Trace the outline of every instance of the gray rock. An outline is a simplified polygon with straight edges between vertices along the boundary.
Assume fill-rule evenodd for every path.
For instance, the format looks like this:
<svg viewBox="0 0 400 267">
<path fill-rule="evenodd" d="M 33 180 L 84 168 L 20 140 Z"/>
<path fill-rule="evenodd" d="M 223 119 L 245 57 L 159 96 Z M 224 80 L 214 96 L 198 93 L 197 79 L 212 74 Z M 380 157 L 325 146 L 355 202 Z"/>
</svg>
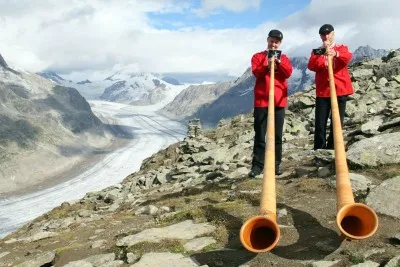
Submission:
<svg viewBox="0 0 400 267">
<path fill-rule="evenodd" d="M 380 265 L 381 264 L 371 261 L 367 261 L 365 262 L 353 265 L 350 266 L 354 267 L 379 267 Z"/>
<path fill-rule="evenodd" d="M 204 223 L 196 224 L 191 220 L 187 220 L 182 222 L 162 228 L 155 228 L 147 229 L 137 234 L 128 236 L 118 240 L 116 244 L 118 246 L 131 246 L 144 241 L 151 242 L 158 242 L 163 239 L 180 239 L 184 240 L 196 238 L 194 237 L 198 236 L 203 235 L 211 233 L 215 231 L 215 227 L 208 223 Z"/>
<path fill-rule="evenodd" d="M 99 248 L 103 246 L 103 244 L 107 242 L 106 240 L 96 240 L 96 241 L 92 243 L 91 248 Z"/>
<path fill-rule="evenodd" d="M 319 167 L 318 170 L 318 177 L 322 178 L 327 177 L 331 175 L 331 171 L 330 168 L 326 167 Z"/>
<path fill-rule="evenodd" d="M 396 82 L 400 84 L 400 75 L 395 75 L 397 76 L 392 76 L 392 77 Z"/>
<path fill-rule="evenodd" d="M 171 212 L 171 208 L 166 206 L 162 206 L 161 208 L 160 206 L 159 212 L 160 214 L 167 213 Z"/>
<path fill-rule="evenodd" d="M 375 249 L 371 249 L 363 253 L 363 258 L 365 259 L 373 255 L 377 254 L 381 254 L 385 253 L 386 250 L 385 249 L 381 249 L 373 248 Z"/>
<path fill-rule="evenodd" d="M 37 233 L 36 233 L 31 236 L 24 239 L 21 239 L 21 241 L 23 240 L 27 242 L 34 242 L 40 240 L 41 240 L 53 237 L 58 235 L 57 233 L 53 232 L 42 231 Z"/>
<path fill-rule="evenodd" d="M 228 165 L 224 163 L 225 164 L 221 164 L 220 169 L 220 170 L 225 171 L 229 171 L 229 169 L 230 169 Z"/>
<path fill-rule="evenodd" d="M 304 109 L 308 107 L 311 107 L 315 105 L 315 97 L 303 94 L 298 93 L 296 99 L 296 100 L 291 107 L 291 108 L 296 109 Z"/>
<path fill-rule="evenodd" d="M 394 238 L 395 239 L 399 242 L 400 242 L 400 233 L 399 233 L 395 235 Z"/>
<path fill-rule="evenodd" d="M 127 263 L 131 264 L 137 262 L 140 258 L 140 256 L 136 254 L 132 253 L 127 253 Z"/>
<path fill-rule="evenodd" d="M 361 125 L 361 132 L 365 133 L 366 134 L 378 134 L 379 132 L 378 130 L 381 125 L 382 125 L 383 121 L 383 117 L 381 116 L 376 116 L 369 120 L 368 121 L 368 122 Z"/>
<path fill-rule="evenodd" d="M 319 160 L 327 164 L 334 162 L 335 158 L 334 150 L 321 149 L 317 149 L 319 150 L 314 151 L 315 159 Z"/>
<path fill-rule="evenodd" d="M 8 255 L 9 254 L 11 253 L 9 252 L 3 252 L 1 253 L 0 254 L 0 259 Z"/>
<path fill-rule="evenodd" d="M 284 217 L 288 215 L 287 209 L 283 208 L 285 209 L 279 209 L 277 213 L 278 218 L 280 218 Z"/>
<path fill-rule="evenodd" d="M 380 78 L 379 81 L 378 79 L 376 83 L 377 87 L 380 87 L 378 88 L 386 86 L 388 84 L 388 80 L 384 77 Z"/>
<path fill-rule="evenodd" d="M 146 254 L 141 257 L 140 261 L 130 266 L 133 267 L 163 267 L 167 266 L 180 267 L 198 267 L 199 265 L 194 262 L 191 258 L 183 256 L 182 254 L 178 254 L 166 252 L 162 253 L 150 253 Z M 165 264 L 168 263 L 167 265 Z"/>
<path fill-rule="evenodd" d="M 296 168 L 295 169 L 295 175 L 298 177 L 314 175 L 317 173 L 317 167 L 301 166 Z"/>
<path fill-rule="evenodd" d="M 350 146 L 347 153 L 347 157 L 350 163 L 363 167 L 375 167 L 381 165 L 400 163 L 400 132 L 384 134 L 358 141 Z"/>
<path fill-rule="evenodd" d="M 39 255 L 34 258 L 36 259 L 26 261 L 20 264 L 14 266 L 17 267 L 35 267 L 45 265 L 53 262 L 55 257 L 55 252 L 53 251 L 49 252 L 46 252 Z"/>
<path fill-rule="evenodd" d="M 366 199 L 366 204 L 373 208 L 376 212 L 387 215 L 395 217 L 400 219 L 400 176 L 398 176 L 387 180 L 383 182 L 372 190 Z"/>
<path fill-rule="evenodd" d="M 383 267 L 398 267 L 400 264 L 400 256 L 397 256 L 393 258 Z"/>
<path fill-rule="evenodd" d="M 249 173 L 249 169 L 246 167 L 242 167 L 234 169 L 234 171 L 228 174 L 228 177 L 232 179 L 239 177 L 245 176 Z"/>
<path fill-rule="evenodd" d="M 104 200 L 105 202 L 110 204 L 114 203 L 120 199 L 121 199 L 122 194 L 120 189 L 114 189 L 110 191 L 105 195 Z"/>
<path fill-rule="evenodd" d="M 95 267 L 97 267 L 107 263 L 113 262 L 115 259 L 115 255 L 114 253 L 110 253 L 108 254 L 104 254 L 94 255 L 81 260 L 89 263 Z"/>
<path fill-rule="evenodd" d="M 74 261 L 70 262 L 67 264 L 62 267 L 92 267 L 94 266 L 90 263 L 83 260 L 78 260 L 80 261 Z"/>
<path fill-rule="evenodd" d="M 331 252 L 338 248 L 329 240 L 322 240 L 315 243 L 316 248 L 317 248 L 322 251 L 330 253 Z"/>
<path fill-rule="evenodd" d="M 228 149 L 225 147 L 221 147 L 223 148 L 219 148 L 200 153 L 192 154 L 191 157 L 194 163 L 205 164 L 215 164 L 219 162 L 221 163 L 225 161 L 228 156 Z"/>
<path fill-rule="evenodd" d="M 93 212 L 94 211 L 86 210 L 80 210 L 78 213 L 79 216 L 82 217 L 90 217 Z"/>
<path fill-rule="evenodd" d="M 124 264 L 124 261 L 120 260 L 116 260 L 116 261 L 109 262 L 101 265 L 98 267 L 116 267 L 120 266 Z"/>
<path fill-rule="evenodd" d="M 97 237 L 97 235 L 93 235 L 95 236 L 91 236 L 87 239 L 91 240 L 95 240 Z"/>
<path fill-rule="evenodd" d="M 360 191 L 365 191 L 369 188 L 371 188 L 371 186 L 372 182 L 369 179 L 362 175 L 354 173 L 349 173 L 351 183 L 353 192 Z"/>
<path fill-rule="evenodd" d="M 155 215 L 157 214 L 159 209 L 155 206 L 154 205 L 150 205 L 148 206 L 147 206 L 140 208 L 136 211 L 135 210 L 135 215 L 145 214 L 148 215 Z"/>
<path fill-rule="evenodd" d="M 120 202 L 117 202 L 113 203 L 113 204 L 109 206 L 108 210 L 109 212 L 113 212 L 119 209 L 121 205 Z"/>
<path fill-rule="evenodd" d="M 357 69 L 352 72 L 352 78 L 357 81 L 366 80 L 367 80 L 373 76 L 374 74 L 372 69 Z"/>
<path fill-rule="evenodd" d="M 156 174 L 156 176 L 154 182 L 158 184 L 164 184 L 168 182 L 169 181 L 168 177 L 168 173 L 171 171 L 167 169 L 162 169 L 162 171 Z"/>
<path fill-rule="evenodd" d="M 335 260 L 337 261 L 319 261 L 311 263 L 310 267 L 311 266 L 314 267 L 330 267 L 335 265 L 341 261 L 339 260 Z"/>
<path fill-rule="evenodd" d="M 199 251 L 208 245 L 216 243 L 216 241 L 214 238 L 210 237 L 199 237 L 201 238 L 196 238 L 189 241 L 184 244 L 184 247 L 186 251 Z"/>
</svg>

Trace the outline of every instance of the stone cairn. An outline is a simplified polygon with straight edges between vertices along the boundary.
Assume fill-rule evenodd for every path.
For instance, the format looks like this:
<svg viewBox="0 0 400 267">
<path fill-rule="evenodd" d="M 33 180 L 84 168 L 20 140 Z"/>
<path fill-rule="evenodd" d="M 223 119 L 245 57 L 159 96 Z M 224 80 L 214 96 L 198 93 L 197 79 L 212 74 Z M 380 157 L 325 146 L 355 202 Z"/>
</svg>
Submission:
<svg viewBox="0 0 400 267">
<path fill-rule="evenodd" d="M 191 138 L 195 138 L 201 135 L 202 130 L 200 119 L 196 118 L 195 119 L 189 120 L 188 124 L 188 128 L 187 137 Z"/>
</svg>

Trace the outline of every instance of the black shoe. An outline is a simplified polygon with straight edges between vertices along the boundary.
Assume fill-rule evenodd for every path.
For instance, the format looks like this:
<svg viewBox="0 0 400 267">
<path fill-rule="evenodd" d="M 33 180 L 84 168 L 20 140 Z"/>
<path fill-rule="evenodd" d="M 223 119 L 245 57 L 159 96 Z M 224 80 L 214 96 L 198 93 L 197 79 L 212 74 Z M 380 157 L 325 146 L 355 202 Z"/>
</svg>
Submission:
<svg viewBox="0 0 400 267">
<path fill-rule="evenodd" d="M 259 167 L 255 166 L 256 167 L 252 167 L 252 168 L 248 175 L 253 178 L 257 176 L 262 173 L 263 170 Z"/>
<path fill-rule="evenodd" d="M 325 165 L 323 161 L 317 158 L 316 157 L 313 161 L 313 165 L 317 167 L 323 167 Z"/>
<path fill-rule="evenodd" d="M 279 166 L 276 166 L 275 171 L 275 173 L 277 176 L 282 175 L 282 172 Z"/>
</svg>

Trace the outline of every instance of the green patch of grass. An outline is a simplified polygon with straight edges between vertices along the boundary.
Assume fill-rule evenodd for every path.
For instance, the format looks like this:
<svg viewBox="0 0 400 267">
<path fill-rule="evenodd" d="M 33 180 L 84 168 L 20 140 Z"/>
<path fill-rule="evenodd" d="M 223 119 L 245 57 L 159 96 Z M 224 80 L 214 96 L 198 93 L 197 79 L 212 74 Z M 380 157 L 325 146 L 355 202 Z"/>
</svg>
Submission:
<svg viewBox="0 0 400 267">
<path fill-rule="evenodd" d="M 262 179 L 246 179 L 242 182 L 238 183 L 237 191 L 249 191 L 257 189 L 261 189 L 262 181 Z"/>
<path fill-rule="evenodd" d="M 208 246 L 214 245 L 217 246 L 218 244 L 226 244 L 228 243 L 229 233 L 224 223 L 225 222 L 220 222 L 215 225 L 217 229 L 213 233 L 213 237 L 216 239 L 217 243 L 217 244 L 212 244 Z"/>
<path fill-rule="evenodd" d="M 400 164 L 390 164 L 392 165 L 387 165 L 374 167 L 366 168 L 360 168 L 356 167 L 350 169 L 358 170 L 360 174 L 373 177 L 383 181 L 384 180 L 392 178 L 400 175 Z"/>
<path fill-rule="evenodd" d="M 117 259 L 123 260 L 125 261 L 127 260 L 126 253 L 127 255 L 127 251 L 126 247 L 122 247 L 114 246 L 108 249 L 107 248 L 107 253 L 114 253 L 115 256 L 116 254 Z"/>
<path fill-rule="evenodd" d="M 127 248 L 126 252 L 128 253 L 130 252 L 135 253 L 141 255 L 152 252 L 163 252 L 182 253 L 185 251 L 183 246 L 181 240 L 175 239 L 164 239 L 159 242 L 141 242 Z"/>
<path fill-rule="evenodd" d="M 204 253 L 205 252 L 207 252 L 212 251 L 220 248 L 220 245 L 218 243 L 215 243 L 211 244 L 205 247 L 200 251 Z"/>
<path fill-rule="evenodd" d="M 309 193 L 313 193 L 319 191 L 328 189 L 329 187 L 325 180 L 318 178 L 307 178 L 309 179 L 304 179 L 298 182 L 297 187 L 300 192 Z"/>
<path fill-rule="evenodd" d="M 353 262 L 351 263 L 356 264 L 363 263 L 365 260 L 363 256 L 358 254 L 350 254 L 349 257 L 350 262 Z"/>
<path fill-rule="evenodd" d="M 69 213 L 70 211 L 71 210 L 60 207 L 57 207 L 48 213 L 48 217 L 53 219 L 57 219 L 59 218 L 66 217 Z"/>
<path fill-rule="evenodd" d="M 82 247 L 83 246 L 82 244 L 74 243 L 68 246 L 60 247 L 55 250 L 55 254 L 57 258 L 58 257 L 63 253 L 70 250 L 74 250 Z"/>
<path fill-rule="evenodd" d="M 224 202 L 222 202 L 214 205 L 214 207 L 222 209 L 227 209 L 236 208 L 240 205 L 245 205 L 247 202 L 243 199 L 237 199 L 239 200 Z"/>
<path fill-rule="evenodd" d="M 192 220 L 199 223 L 208 221 L 207 220 L 203 210 L 199 208 L 194 208 L 190 210 L 186 210 L 179 212 L 178 212 L 170 216 L 164 218 L 160 220 L 162 226 L 163 225 L 169 225 L 187 220 Z"/>
</svg>

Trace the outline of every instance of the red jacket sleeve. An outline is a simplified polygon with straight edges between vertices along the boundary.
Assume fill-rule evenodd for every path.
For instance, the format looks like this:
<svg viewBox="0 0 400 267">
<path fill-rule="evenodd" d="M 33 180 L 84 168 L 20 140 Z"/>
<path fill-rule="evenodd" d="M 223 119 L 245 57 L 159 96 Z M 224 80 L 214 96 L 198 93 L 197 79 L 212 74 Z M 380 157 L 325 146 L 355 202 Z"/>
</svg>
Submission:
<svg viewBox="0 0 400 267">
<path fill-rule="evenodd" d="M 282 55 L 280 64 L 278 66 L 278 71 L 281 71 L 284 75 L 285 79 L 287 79 L 291 76 L 293 68 L 289 59 L 286 55 Z"/>
<path fill-rule="evenodd" d="M 320 70 L 327 69 L 327 66 L 325 62 L 325 57 L 321 55 L 315 55 L 312 53 L 308 63 L 308 69 L 315 72 Z"/>
<path fill-rule="evenodd" d="M 338 56 L 335 56 L 333 60 L 334 64 L 334 70 L 336 70 L 344 68 L 349 64 L 352 58 L 352 54 L 348 49 L 348 47 L 344 45 L 341 45 L 337 47 L 336 51 L 338 54 Z"/>
<path fill-rule="evenodd" d="M 258 53 L 254 55 L 253 56 L 251 60 L 252 72 L 256 78 L 261 78 L 265 76 L 267 72 L 267 65 L 264 65 L 265 59 L 265 55 L 264 57 L 262 53 Z"/>
</svg>

